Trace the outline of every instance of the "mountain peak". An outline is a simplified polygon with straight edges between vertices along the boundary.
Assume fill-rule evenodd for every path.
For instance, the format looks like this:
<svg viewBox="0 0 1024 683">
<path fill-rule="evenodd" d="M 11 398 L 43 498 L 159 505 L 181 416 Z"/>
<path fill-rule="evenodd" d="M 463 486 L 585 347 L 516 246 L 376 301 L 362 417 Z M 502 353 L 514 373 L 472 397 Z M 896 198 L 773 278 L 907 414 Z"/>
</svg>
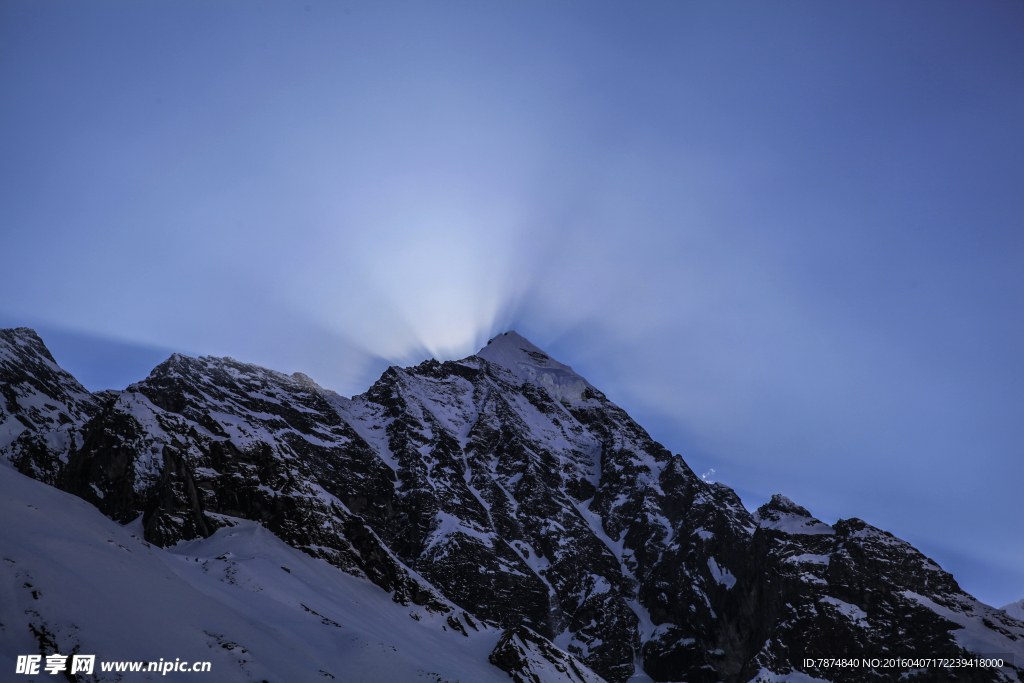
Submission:
<svg viewBox="0 0 1024 683">
<path fill-rule="evenodd" d="M 779 494 L 774 494 L 769 502 L 761 506 L 754 514 L 755 521 L 763 528 L 774 529 L 787 534 L 806 535 L 830 535 L 835 533 L 833 527 L 814 518 L 807 509 L 795 503 L 786 496 Z"/>
<path fill-rule="evenodd" d="M 805 508 L 796 504 L 789 498 L 781 494 L 774 494 L 767 506 L 770 509 L 793 514 L 805 517 L 812 517 L 811 513 Z"/>
<path fill-rule="evenodd" d="M 575 372 L 572 368 L 553 359 L 544 351 L 513 330 L 498 335 L 490 340 L 476 355 L 481 358 L 506 368 L 521 380 L 528 381 L 545 388 L 554 398 L 572 401 L 581 399 L 584 391 L 588 388 L 593 388 L 587 380 Z"/>
<path fill-rule="evenodd" d="M 544 351 L 514 330 L 509 330 L 490 339 L 481 351 L 492 355 L 498 353 L 527 354 L 536 357 L 550 358 Z"/>
<path fill-rule="evenodd" d="M 34 329 L 26 327 L 0 329 L 0 343 L 5 343 L 12 346 L 28 347 L 51 362 L 56 363 L 52 355 L 41 338 Z"/>
</svg>

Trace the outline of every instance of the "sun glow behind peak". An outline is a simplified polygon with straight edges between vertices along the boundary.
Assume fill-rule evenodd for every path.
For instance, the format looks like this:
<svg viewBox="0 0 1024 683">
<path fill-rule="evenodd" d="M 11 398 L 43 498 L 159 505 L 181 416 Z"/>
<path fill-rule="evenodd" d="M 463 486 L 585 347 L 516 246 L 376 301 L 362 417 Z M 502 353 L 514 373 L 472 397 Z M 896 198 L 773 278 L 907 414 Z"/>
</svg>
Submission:
<svg viewBox="0 0 1024 683">
<path fill-rule="evenodd" d="M 495 334 L 513 327 L 581 372 L 667 442 L 691 444 L 686 461 L 736 486 L 769 496 L 777 483 L 819 514 L 860 515 L 913 537 L 949 539 L 963 557 L 984 557 L 1010 568 L 996 605 L 1020 598 L 1024 542 L 993 519 L 1016 520 L 1014 483 L 1021 481 L 1022 335 L 1022 83 L 1021 4 L 877 4 L 758 5 L 741 14 L 714 3 L 592 4 L 582 13 L 562 3 L 441 3 L 403 5 L 383 3 L 143 4 L 0 4 L 6 40 L 0 41 L 0 74 L 9 93 L 1 118 L 17 135 L 0 139 L 0 253 L 18 255 L 0 267 L 0 314 L 11 326 L 44 324 L 140 347 L 148 364 L 154 348 L 233 357 L 287 372 L 300 371 L 344 395 L 365 391 L 386 366 L 468 356 Z"/>
<path fill-rule="evenodd" d="M 411 362 L 425 353 L 442 360 L 472 355 L 503 321 L 530 282 L 519 265 L 520 255 L 515 236 L 525 233 L 515 211 L 494 197 L 474 199 L 454 185 L 448 188 L 434 187 L 417 191 L 394 187 L 371 204 L 380 209 L 342 216 L 343 229 L 322 232 L 319 247 L 287 283 L 289 304 L 374 354 L 398 362 Z"/>
</svg>

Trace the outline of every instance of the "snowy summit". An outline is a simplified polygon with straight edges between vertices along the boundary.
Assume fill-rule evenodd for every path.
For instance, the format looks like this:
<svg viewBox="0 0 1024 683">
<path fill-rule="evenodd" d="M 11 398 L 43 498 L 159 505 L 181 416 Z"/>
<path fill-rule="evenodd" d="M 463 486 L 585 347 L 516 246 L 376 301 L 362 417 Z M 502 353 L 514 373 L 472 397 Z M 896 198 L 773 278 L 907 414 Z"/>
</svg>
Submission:
<svg viewBox="0 0 1024 683">
<path fill-rule="evenodd" d="M 578 374 L 569 366 L 556 361 L 534 344 L 514 331 L 508 331 L 493 338 L 475 355 L 479 357 L 506 368 L 519 378 L 544 387 L 555 399 L 573 401 L 581 399 L 585 390 L 593 387 L 587 380 Z"/>
</svg>

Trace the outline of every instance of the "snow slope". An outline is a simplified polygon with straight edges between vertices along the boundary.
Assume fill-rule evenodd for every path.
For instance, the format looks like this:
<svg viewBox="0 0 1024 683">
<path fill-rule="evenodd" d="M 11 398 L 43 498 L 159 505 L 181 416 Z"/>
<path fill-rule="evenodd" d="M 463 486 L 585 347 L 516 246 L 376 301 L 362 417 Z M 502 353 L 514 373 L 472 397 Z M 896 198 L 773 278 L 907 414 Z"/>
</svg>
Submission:
<svg viewBox="0 0 1024 683">
<path fill-rule="evenodd" d="M 210 681 L 472 681 L 504 683 L 510 678 L 486 659 L 501 635 L 500 629 L 467 619 L 460 611 L 449 617 L 399 605 L 382 589 L 288 546 L 255 522 L 242 521 L 207 538 L 164 550 L 143 541 L 81 499 L 35 481 L 7 467 L 0 467 L 0 518 L 21 523 L 0 525 L 0 672 L 13 673 L 17 655 L 40 652 L 37 633 L 63 653 L 97 654 L 97 660 L 183 660 L 212 662 Z M 131 674 L 132 680 L 180 680 L 191 675 L 170 673 L 163 677 L 153 673 Z M 115 674 L 99 674 L 95 680 L 115 680 Z M 55 680 L 46 674 L 19 680 Z M 464 633 L 453 628 L 448 618 L 455 619 Z"/>
</svg>

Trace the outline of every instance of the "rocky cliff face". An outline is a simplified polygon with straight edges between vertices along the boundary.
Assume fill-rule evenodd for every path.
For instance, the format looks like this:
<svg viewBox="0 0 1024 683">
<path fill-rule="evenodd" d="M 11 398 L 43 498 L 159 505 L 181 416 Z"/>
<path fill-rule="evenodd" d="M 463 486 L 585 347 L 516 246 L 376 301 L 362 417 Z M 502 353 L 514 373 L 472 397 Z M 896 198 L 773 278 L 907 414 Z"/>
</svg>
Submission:
<svg viewBox="0 0 1024 683">
<path fill-rule="evenodd" d="M 59 367 L 39 336 L 30 328 L 0 329 L 0 460 L 24 473 L 48 484 L 54 484 L 81 426 L 98 412 L 105 396 L 91 394 L 71 375 Z"/>
<path fill-rule="evenodd" d="M 767 681 L 808 674 L 823 680 L 935 680 L 936 671 L 889 670 L 870 672 L 805 667 L 804 657 L 831 655 L 959 656 L 967 652 L 1014 653 L 1024 662 L 1024 624 L 962 593 L 953 578 L 907 544 L 855 518 L 828 526 L 780 495 L 752 516 L 728 487 L 703 481 L 583 378 L 512 331 L 494 339 L 476 355 L 456 362 L 427 361 L 413 368 L 391 367 L 365 394 L 348 399 L 321 388 L 304 375 L 289 376 L 227 359 L 174 356 L 126 391 L 92 397 L 53 363 L 38 337 L 19 330 L 4 332 L 0 385 L 8 398 L 2 424 L 15 436 L 0 445 L 0 455 L 23 471 L 79 495 L 122 524 L 141 517 L 147 541 L 163 545 L 207 535 L 238 518 L 257 520 L 291 545 L 382 586 L 400 602 L 415 602 L 439 611 L 458 609 L 508 629 L 497 662 L 534 661 L 533 668 L 510 672 L 526 681 L 537 675 L 536 653 L 567 651 L 611 683 L 620 683 L 641 672 L 658 681 Z M 15 445 L 63 430 L 62 446 L 29 457 Z M 956 671 L 956 680 L 1017 680 L 1017 669 Z M 552 655 L 543 660 L 572 678 L 572 662 Z M 46 406 L 52 425 L 27 412 L 37 404 Z"/>
</svg>

